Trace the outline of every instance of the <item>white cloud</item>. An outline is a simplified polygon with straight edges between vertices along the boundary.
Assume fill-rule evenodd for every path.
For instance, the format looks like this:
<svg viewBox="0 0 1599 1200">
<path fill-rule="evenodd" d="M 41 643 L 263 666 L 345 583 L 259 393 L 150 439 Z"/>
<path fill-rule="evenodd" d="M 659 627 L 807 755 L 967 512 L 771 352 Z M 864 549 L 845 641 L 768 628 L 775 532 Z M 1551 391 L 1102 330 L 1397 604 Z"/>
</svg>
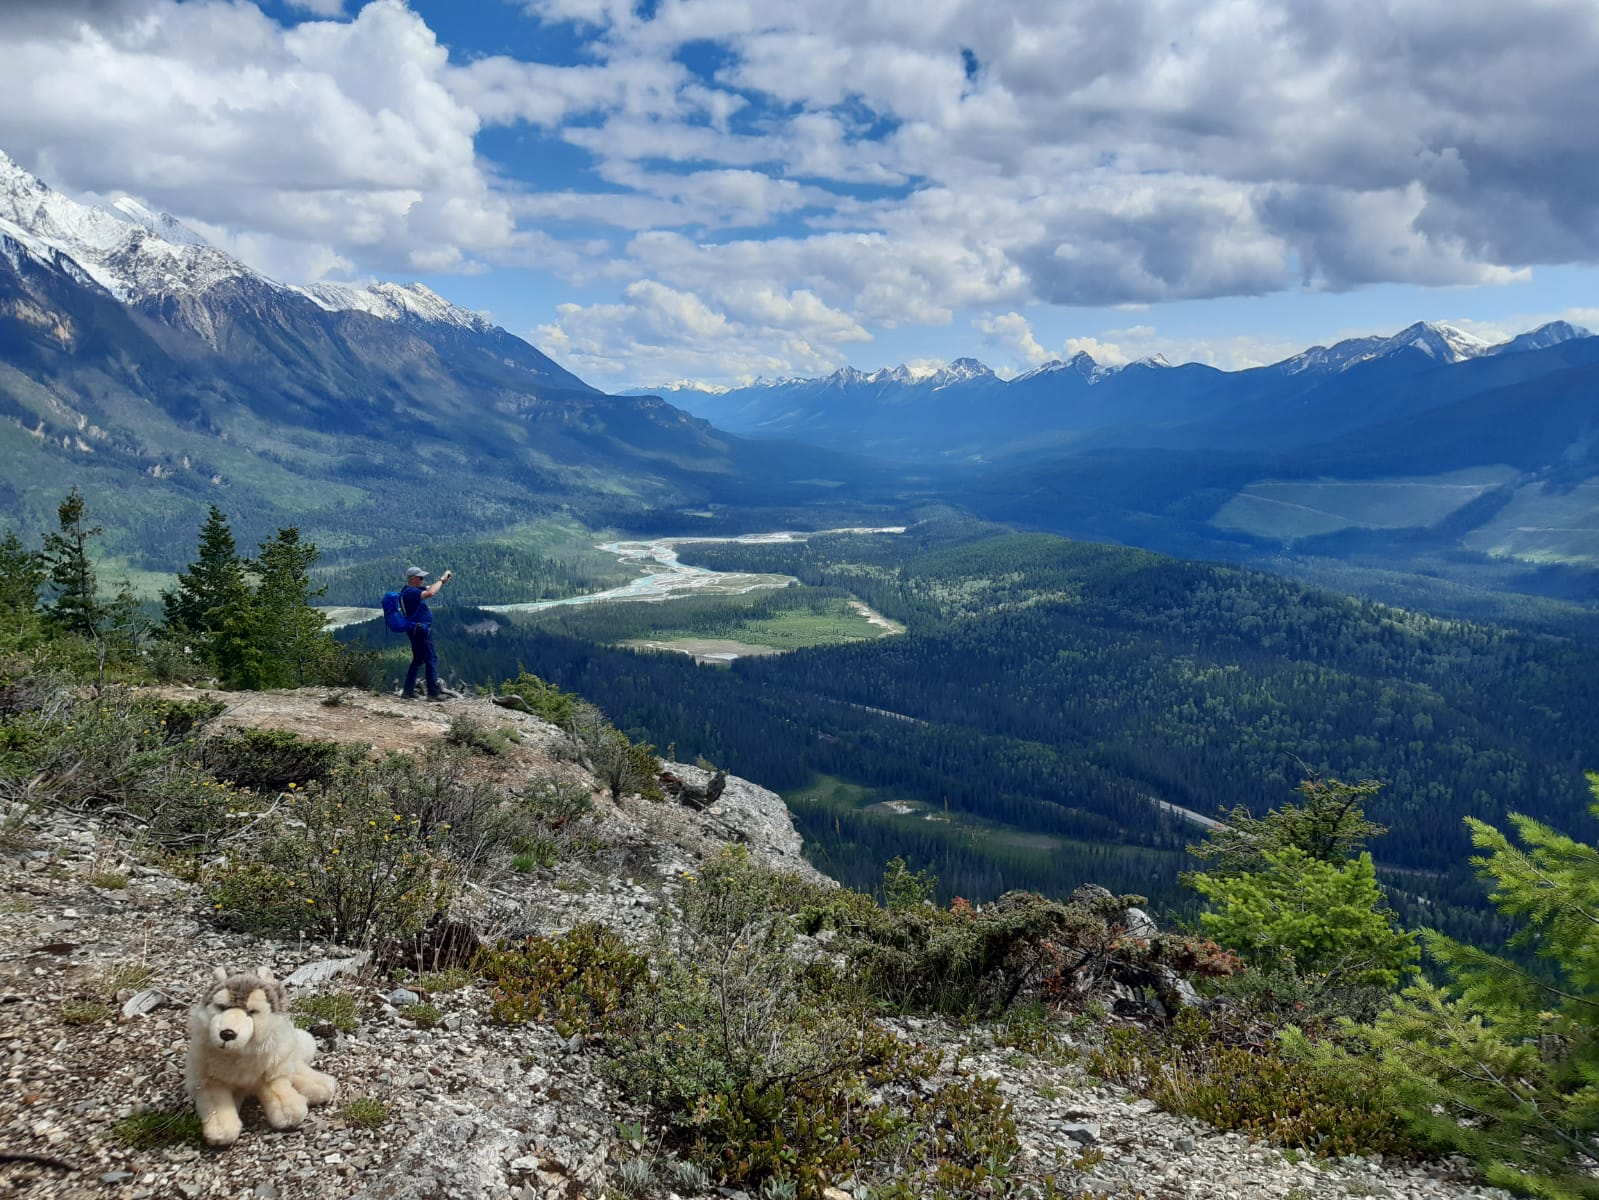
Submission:
<svg viewBox="0 0 1599 1200">
<path fill-rule="evenodd" d="M 319 21 L 285 29 L 248 4 L 147 0 L 134 20 L 77 24 L 45 33 L 12 24 L 9 10 L 0 9 L 0 71 L 14 95 L 28 95 L 29 104 L 8 106 L 0 130 L 11 154 L 46 178 L 78 192 L 132 192 L 177 215 L 236 232 L 233 244 L 264 269 L 286 275 L 307 261 L 354 261 L 367 268 L 421 270 L 457 267 L 512 243 L 516 231 L 510 209 L 476 159 L 473 141 L 480 118 L 449 91 L 447 53 L 420 18 L 397 0 L 373 0 L 351 22 Z"/>
<path fill-rule="evenodd" d="M 1599 105 L 1599 7 L 1590 0 L 1464 0 L 1308 5 L 1289 0 L 801 0 L 775 6 L 750 0 L 525 0 L 520 7 L 543 23 L 569 22 L 585 41 L 575 62 L 447 54 L 421 16 L 401 2 L 289 1 L 325 19 L 286 29 L 245 0 L 8 0 L 0 6 L 0 78 L 26 102 L 0 111 L 0 146 L 71 191 L 130 191 L 205 227 L 252 262 L 284 275 L 536 265 L 575 283 L 642 289 L 562 315 L 548 327 L 599 362 L 595 331 L 610 327 L 635 346 L 722 362 L 832 365 L 874 329 L 969 322 L 1022 366 L 1049 352 L 1019 315 L 1031 305 L 1090 307 L 1406 283 L 1434 286 L 1491 285 L 1525 279 L 1530 266 L 1599 261 L 1599 124 L 1573 116 Z M 531 156 L 508 175 L 477 152 L 484 127 L 525 128 L 568 145 L 547 170 Z M 1161 342 L 1165 355 L 1236 364 L 1275 352 L 1273 342 Z M 1158 336 L 1104 331 L 1073 340 L 1105 362 L 1151 353 Z M 670 297 L 693 297 L 724 324 L 693 320 Z M 728 329 L 773 345 L 731 351 Z"/>
<path fill-rule="evenodd" d="M 1036 339 L 1030 324 L 1021 314 L 1012 311 L 1007 313 L 975 319 L 974 326 L 985 335 L 985 342 L 1010 354 L 1014 359 L 1034 367 L 1048 360 L 1050 355 Z"/>
<path fill-rule="evenodd" d="M 870 336 L 847 316 L 822 304 L 815 296 L 802 290 L 787 294 L 735 284 L 712 300 L 646 279 L 627 285 L 620 304 L 561 305 L 556 320 L 534 330 L 533 339 L 558 359 L 600 385 L 679 378 L 751 379 L 760 375 L 817 374 L 837 368 L 843 360 L 828 344 L 870 340 Z"/>
</svg>

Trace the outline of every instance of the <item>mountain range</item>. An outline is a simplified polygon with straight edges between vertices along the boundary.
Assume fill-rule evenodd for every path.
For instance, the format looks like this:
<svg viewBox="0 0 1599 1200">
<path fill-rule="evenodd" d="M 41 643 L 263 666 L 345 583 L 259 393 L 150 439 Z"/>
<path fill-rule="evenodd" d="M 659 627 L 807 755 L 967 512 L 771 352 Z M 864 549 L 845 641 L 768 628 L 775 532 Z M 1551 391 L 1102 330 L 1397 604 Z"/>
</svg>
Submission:
<svg viewBox="0 0 1599 1200">
<path fill-rule="evenodd" d="M 0 515 L 31 529 L 46 524 L 70 481 L 121 515 L 108 534 L 130 539 L 116 548 L 159 568 L 180 561 L 204 502 L 216 503 L 252 532 L 291 520 L 316 532 L 325 546 L 381 544 L 500 527 L 559 510 L 597 524 L 660 508 L 814 498 L 818 489 L 784 479 L 840 475 L 835 455 L 730 438 L 659 398 L 606 396 L 526 342 L 418 284 L 289 286 L 258 273 L 174 220 L 127 199 L 100 208 L 67 198 L 0 154 L 0 457 Z"/>
<path fill-rule="evenodd" d="M 1232 373 L 1194 362 L 1175 367 L 1159 355 L 1122 365 L 1102 365 L 1085 353 L 1047 362 L 1010 380 L 973 358 L 960 358 L 937 370 L 914 370 L 904 365 L 867 372 L 849 366 L 819 378 L 762 379 L 736 389 L 715 389 L 685 382 L 660 391 L 721 428 L 752 436 L 782 437 L 914 462 L 975 462 L 1090 440 L 1095 444 L 1251 446 L 1319 438 L 1357 427 L 1370 419 L 1401 415 L 1406 403 L 1387 396 L 1388 411 L 1333 402 L 1329 394 L 1301 404 L 1312 393 L 1360 392 L 1368 375 L 1358 368 L 1377 365 L 1407 376 L 1483 358 L 1520 355 L 1592 336 L 1586 330 L 1558 320 L 1496 345 L 1444 324 L 1417 323 L 1391 336 L 1362 337 L 1310 349 L 1270 366 Z"/>
</svg>

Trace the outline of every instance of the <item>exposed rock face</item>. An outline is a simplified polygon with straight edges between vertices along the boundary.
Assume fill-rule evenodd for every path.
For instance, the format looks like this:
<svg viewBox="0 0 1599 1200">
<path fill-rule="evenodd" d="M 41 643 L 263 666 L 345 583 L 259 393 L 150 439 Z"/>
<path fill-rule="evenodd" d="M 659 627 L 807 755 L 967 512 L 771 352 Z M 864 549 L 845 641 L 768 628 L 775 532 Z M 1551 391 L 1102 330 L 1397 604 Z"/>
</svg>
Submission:
<svg viewBox="0 0 1599 1200">
<path fill-rule="evenodd" d="M 746 846 L 757 859 L 779 869 L 817 881 L 831 882 L 802 858 L 802 840 L 781 797 L 744 779 L 681 763 L 664 764 L 663 771 L 682 781 L 685 794 L 707 797 L 707 806 L 694 814 L 694 827 L 707 838 Z"/>
</svg>

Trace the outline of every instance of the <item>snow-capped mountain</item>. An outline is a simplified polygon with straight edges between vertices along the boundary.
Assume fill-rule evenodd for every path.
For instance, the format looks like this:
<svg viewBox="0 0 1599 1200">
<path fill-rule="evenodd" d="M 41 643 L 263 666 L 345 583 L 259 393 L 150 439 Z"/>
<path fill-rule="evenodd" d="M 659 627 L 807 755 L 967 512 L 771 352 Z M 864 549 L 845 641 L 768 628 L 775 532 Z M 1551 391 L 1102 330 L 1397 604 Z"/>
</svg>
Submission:
<svg viewBox="0 0 1599 1200">
<path fill-rule="evenodd" d="M 421 284 L 378 283 L 367 287 L 323 283 L 296 288 L 268 278 L 210 243 L 169 214 L 155 212 L 131 197 L 120 197 L 107 208 L 84 204 L 54 190 L 0 151 L 0 239 L 14 242 L 14 249 L 49 261 L 60 254 L 78 265 L 88 277 L 125 303 L 140 304 L 197 296 L 231 280 L 304 296 L 326 311 L 359 311 L 390 321 L 413 320 L 482 331 L 494 329 L 481 315 L 452 304 Z"/>
<path fill-rule="evenodd" d="M 1390 356 L 1408 350 L 1417 351 L 1442 364 L 1454 364 L 1480 357 L 1545 348 L 1576 338 L 1590 336 L 1589 331 L 1562 321 L 1552 322 L 1503 343 L 1491 343 L 1447 324 L 1418 322 L 1391 336 L 1369 336 L 1344 340 L 1330 347 L 1316 346 L 1272 366 L 1270 370 L 1290 375 L 1312 372 L 1327 373 L 1346 370 L 1359 363 Z"/>
<path fill-rule="evenodd" d="M 1489 353 L 1496 355 L 1518 353 L 1548 348 L 1568 341 L 1592 336 L 1591 332 L 1585 328 L 1573 325 L 1565 321 L 1553 321 L 1545 324 L 1492 347 Z"/>
<path fill-rule="evenodd" d="M 594 510 L 596 523 L 616 521 L 633 508 L 706 504 L 734 494 L 809 499 L 814 490 L 784 480 L 840 477 L 831 455 L 801 447 L 778 452 L 729 439 L 658 397 L 607 397 L 552 361 L 532 345 L 417 284 L 291 286 L 265 277 L 174 219 L 131 199 L 88 205 L 55 191 L 7 158 L 0 158 L 0 434 L 8 447 L 0 493 L 0 521 L 37 531 L 69 482 L 78 482 L 101 512 L 114 499 L 121 527 L 161 567 L 173 565 L 175 519 L 211 501 L 261 527 L 270 519 L 318 530 L 353 550 L 480 526 L 487 513 L 513 521 L 556 507 Z"/>
</svg>

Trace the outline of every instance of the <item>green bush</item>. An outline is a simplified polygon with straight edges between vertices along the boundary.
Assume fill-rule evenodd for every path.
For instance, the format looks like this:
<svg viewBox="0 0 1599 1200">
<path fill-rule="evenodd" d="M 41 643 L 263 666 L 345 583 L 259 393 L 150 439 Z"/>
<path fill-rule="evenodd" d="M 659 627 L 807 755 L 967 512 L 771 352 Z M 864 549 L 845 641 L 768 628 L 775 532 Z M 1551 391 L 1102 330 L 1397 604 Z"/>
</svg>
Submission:
<svg viewBox="0 0 1599 1200">
<path fill-rule="evenodd" d="M 457 868 L 442 852 L 448 829 L 425 827 L 421 818 L 396 800 L 394 773 L 383 764 L 361 764 L 339 769 L 326 782 L 289 790 L 287 807 L 255 843 L 233 847 L 225 862 L 205 873 L 206 891 L 217 914 L 239 927 L 260 934 L 315 933 L 356 945 L 400 937 L 420 929 L 431 916 L 448 908 Z"/>
<path fill-rule="evenodd" d="M 513 727 L 493 727 L 469 715 L 460 715 L 452 719 L 445 735 L 445 741 L 450 744 L 477 751 L 491 757 L 501 756 L 506 753 L 511 745 L 520 742 L 520 736 Z"/>
<path fill-rule="evenodd" d="M 885 909 L 860 892 L 822 892 L 800 907 L 799 920 L 803 931 L 837 930 L 836 948 L 850 957 L 863 985 L 877 1001 L 897 1009 L 965 1015 L 997 1015 L 1032 993 L 1066 994 L 1081 980 L 1093 982 L 1113 968 L 1152 973 L 1163 967 L 1194 975 L 1226 975 L 1238 964 L 1211 942 L 1170 934 L 1140 939 L 1126 937 L 1120 923 L 1127 905 L 1139 903 L 1140 897 L 1097 894 L 1059 903 L 1031 893 L 1012 892 L 979 911 L 960 899 L 945 910 L 913 899 Z M 931 884 L 891 865 L 884 887 L 890 896 L 921 897 Z"/>
<path fill-rule="evenodd" d="M 0 772 L 0 797 L 106 812 L 142 827 L 153 840 L 168 847 L 206 845 L 228 830 L 231 814 L 246 804 L 199 767 L 195 739 L 224 706 L 210 701 L 173 702 L 112 686 L 93 698 L 59 694 L 43 698 L 40 708 L 24 713 L 8 726 L 7 745 L 13 748 Z"/>
<path fill-rule="evenodd" d="M 588 922 L 556 937 L 532 937 L 519 944 L 486 952 L 478 966 L 491 983 L 491 1014 L 506 1024 L 522 1024 L 535 1020 L 549 1020 L 564 1038 L 577 1034 L 593 1036 L 614 1023 L 631 993 L 649 975 L 647 958 L 630 950 L 620 936 L 607 926 Z"/>
<path fill-rule="evenodd" d="M 1394 1093 L 1373 1079 L 1288 1053 L 1275 1042 L 1264 1046 L 1232 1044 L 1219 1036 L 1211 1021 L 1189 1009 L 1166 1030 L 1115 1029 L 1090 1057 L 1090 1072 L 1138 1091 L 1168 1110 L 1192 1116 L 1221 1129 L 1240 1130 L 1271 1141 L 1325 1155 L 1386 1153 L 1417 1154 L 1425 1149 L 1398 1118 Z"/>
<path fill-rule="evenodd" d="M 515 678 L 504 681 L 497 690 L 502 697 L 518 697 L 522 702 L 520 708 L 562 729 L 568 728 L 584 702 L 577 696 L 566 692 L 535 675 L 523 670 Z"/>
<path fill-rule="evenodd" d="M 337 742 L 303 738 L 293 732 L 281 730 L 244 729 L 210 740 L 203 747 L 201 761 L 215 778 L 249 790 L 278 793 L 292 783 L 302 786 L 325 778 L 342 759 L 344 752 Z"/>
</svg>

